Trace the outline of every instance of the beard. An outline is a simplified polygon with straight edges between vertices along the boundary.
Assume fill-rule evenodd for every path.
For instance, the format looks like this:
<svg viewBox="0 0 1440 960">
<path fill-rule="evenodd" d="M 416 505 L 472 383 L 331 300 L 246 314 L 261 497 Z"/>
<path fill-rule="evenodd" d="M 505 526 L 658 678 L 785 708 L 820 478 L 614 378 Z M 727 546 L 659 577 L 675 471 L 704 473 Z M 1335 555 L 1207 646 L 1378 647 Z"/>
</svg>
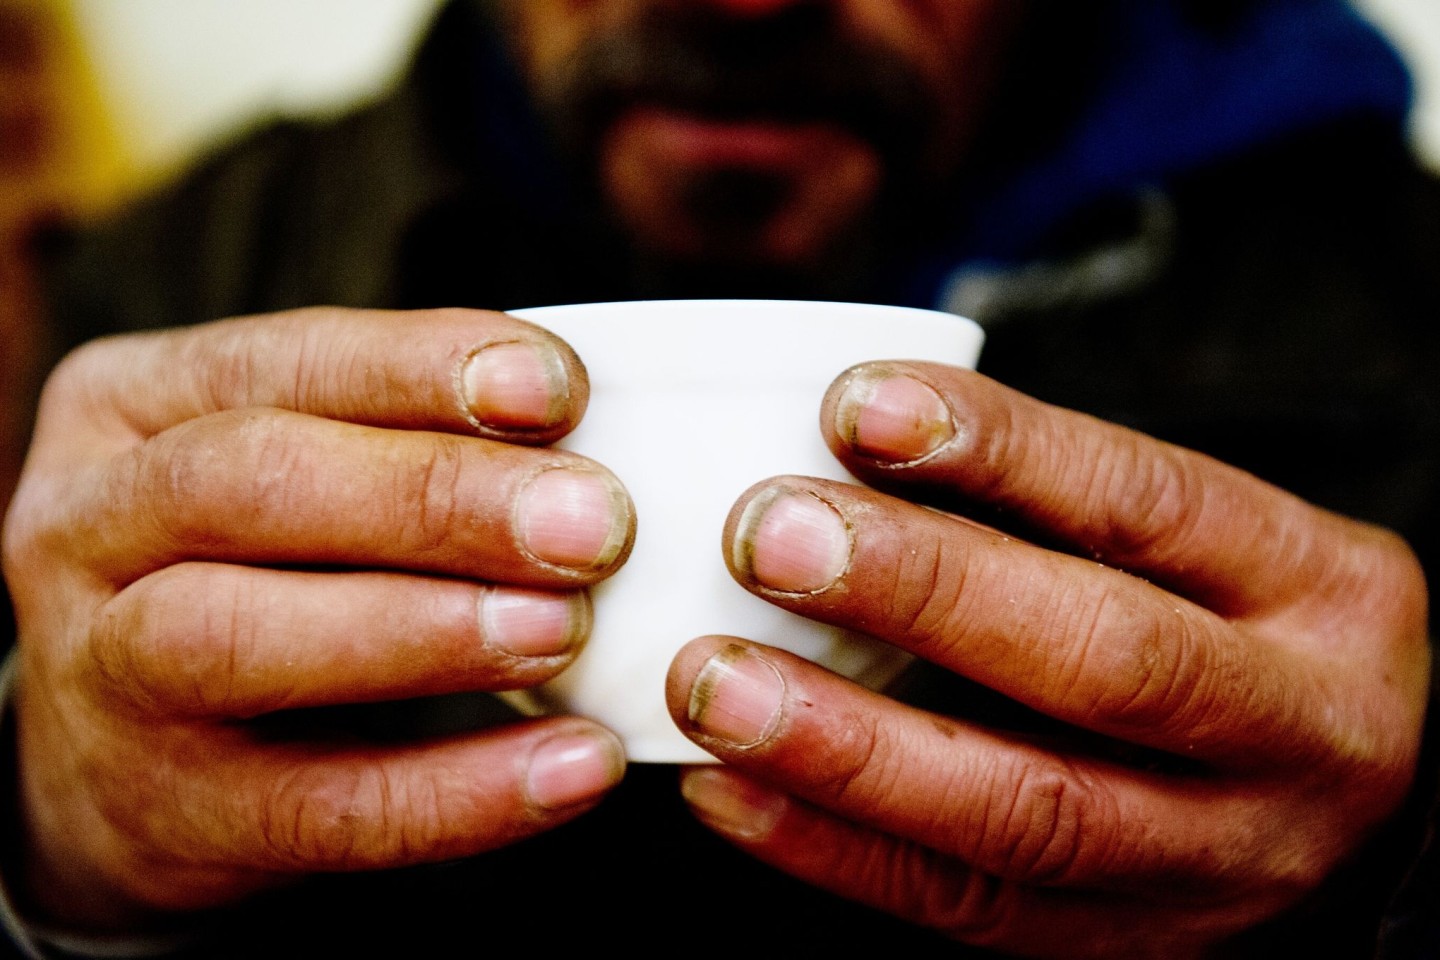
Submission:
<svg viewBox="0 0 1440 960">
<path fill-rule="evenodd" d="M 779 217 L 798 191 L 792 177 L 760 168 L 721 165 L 696 171 L 671 198 L 688 224 L 704 239 L 700 254 L 639 245 L 648 278 L 683 277 L 685 286 L 756 292 L 851 295 L 874 273 L 884 255 L 905 247 L 933 209 L 940 183 L 933 172 L 944 105 L 903 58 L 872 41 L 847 35 L 828 8 L 799 6 L 770 17 L 732 18 L 703 7 L 652 6 L 618 28 L 589 38 L 561 71 L 537 80 L 536 102 L 547 128 L 585 196 L 613 219 L 600 177 L 601 157 L 606 137 L 625 113 L 641 105 L 715 121 L 828 126 L 868 146 L 879 160 L 880 182 L 863 209 L 855 209 L 805 262 L 767 262 L 757 241 Z"/>
</svg>

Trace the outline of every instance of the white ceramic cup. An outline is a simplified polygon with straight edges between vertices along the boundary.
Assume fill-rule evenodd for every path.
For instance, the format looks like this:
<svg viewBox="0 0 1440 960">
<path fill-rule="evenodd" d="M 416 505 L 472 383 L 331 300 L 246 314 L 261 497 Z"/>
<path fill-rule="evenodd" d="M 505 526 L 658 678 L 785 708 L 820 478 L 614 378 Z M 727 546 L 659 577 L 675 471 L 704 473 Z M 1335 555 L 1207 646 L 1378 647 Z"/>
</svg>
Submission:
<svg viewBox="0 0 1440 960">
<path fill-rule="evenodd" d="M 606 465 L 630 491 L 637 515 L 635 548 L 623 568 L 593 589 L 594 623 L 588 645 L 572 666 L 542 688 L 505 695 L 511 704 L 528 713 L 565 712 L 591 717 L 620 735 L 631 761 L 701 763 L 715 759 L 680 734 L 665 708 L 665 678 L 674 653 L 692 638 L 708 634 L 734 635 L 785 648 L 876 689 L 893 679 L 910 658 L 885 643 L 799 617 L 748 593 L 731 579 L 722 556 L 721 533 L 734 502 L 751 484 L 774 475 L 795 474 L 853 481 L 823 444 L 818 424 L 818 409 L 828 384 L 849 367 L 868 360 L 922 360 L 973 367 L 984 337 L 977 324 L 955 315 L 907 308 L 821 302 L 716 300 L 588 304 L 509 311 L 556 333 L 576 350 L 589 372 L 590 404 L 581 425 L 559 445 Z"/>
</svg>

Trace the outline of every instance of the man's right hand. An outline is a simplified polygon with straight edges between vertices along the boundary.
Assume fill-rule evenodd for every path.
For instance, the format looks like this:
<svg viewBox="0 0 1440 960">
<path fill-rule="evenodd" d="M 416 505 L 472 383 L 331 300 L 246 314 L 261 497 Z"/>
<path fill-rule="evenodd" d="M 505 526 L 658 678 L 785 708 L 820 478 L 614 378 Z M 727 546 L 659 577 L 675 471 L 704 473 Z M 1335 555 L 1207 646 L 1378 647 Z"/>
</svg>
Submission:
<svg viewBox="0 0 1440 960">
<path fill-rule="evenodd" d="M 391 745 L 296 742 L 261 736 L 248 720 L 286 709 L 537 685 L 568 665 L 588 631 L 587 587 L 622 564 L 634 535 L 634 506 L 611 473 L 581 457 L 541 447 L 569 432 L 584 412 L 588 390 L 583 368 L 568 347 L 541 329 L 499 314 L 457 310 L 402 314 L 317 309 L 95 342 L 67 357 L 46 386 L 31 452 L 4 531 L 4 562 L 19 621 L 21 662 L 15 707 L 26 861 L 19 877 L 38 916 L 85 930 L 124 929 L 154 913 L 217 906 L 304 873 L 389 867 L 470 855 L 552 827 L 590 808 L 622 776 L 622 747 L 608 731 L 576 718 L 553 718 L 432 741 Z"/>
</svg>

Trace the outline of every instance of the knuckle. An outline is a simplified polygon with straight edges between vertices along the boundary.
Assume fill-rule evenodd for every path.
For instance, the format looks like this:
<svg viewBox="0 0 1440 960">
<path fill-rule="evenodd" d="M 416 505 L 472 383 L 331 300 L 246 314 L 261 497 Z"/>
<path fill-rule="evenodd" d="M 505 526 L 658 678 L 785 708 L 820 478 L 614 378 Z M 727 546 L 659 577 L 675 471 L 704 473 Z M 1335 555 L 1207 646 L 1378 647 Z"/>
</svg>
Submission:
<svg viewBox="0 0 1440 960">
<path fill-rule="evenodd" d="M 298 768 L 269 786 L 260 804 L 258 822 L 263 849 L 267 859 L 288 869 L 303 870 L 325 866 L 342 867 L 351 861 L 360 845 L 361 822 L 367 815 L 364 779 L 358 770 L 328 771 L 324 774 L 317 770 Z"/>
<path fill-rule="evenodd" d="M 830 732 L 830 749 L 816 752 L 809 778 L 813 788 L 826 802 L 845 808 L 873 809 L 877 797 L 882 798 L 897 789 L 901 773 L 885 762 L 886 757 L 899 755 L 885 746 L 887 736 L 874 718 L 853 712 L 836 728 Z"/>
<path fill-rule="evenodd" d="M 994 946 L 1003 943 L 1011 934 L 1020 918 L 1019 886 L 949 858 L 919 844 L 906 843 L 897 845 L 863 845 L 857 848 L 841 846 L 826 858 L 826 871 L 838 877 L 865 877 L 881 891 L 894 913 L 906 920 L 974 946 Z"/>
<path fill-rule="evenodd" d="M 57 404 L 85 403 L 93 394 L 97 385 L 113 382 L 112 370 L 115 360 L 116 346 L 128 338 L 118 337 L 100 338 L 88 341 L 73 348 L 51 369 L 42 391 L 41 407 L 42 413 Z"/>
<path fill-rule="evenodd" d="M 1283 818 L 1275 812 L 1255 817 L 1256 824 L 1248 836 L 1239 837 L 1234 845 L 1238 852 L 1222 858 L 1217 854 L 1207 874 L 1232 887 L 1243 884 L 1253 889 L 1255 898 L 1290 903 L 1323 884 L 1346 854 L 1335 836 L 1333 810 L 1323 801 L 1307 800 L 1297 806 L 1289 806 Z M 1329 814 L 1321 815 L 1319 811 L 1329 809 Z"/>
<path fill-rule="evenodd" d="M 102 611 L 93 628 L 90 642 L 96 677 L 112 692 L 117 692 L 137 706 L 150 711 L 205 716 L 260 713 L 283 704 L 284 691 L 270 693 L 276 703 L 256 704 L 246 699 L 247 678 L 252 676 L 262 611 L 257 611 L 254 591 L 246 578 L 229 576 L 211 568 L 170 568 L 132 585 Z"/>
<path fill-rule="evenodd" d="M 966 870 L 957 882 L 949 884 L 931 884 L 921 890 L 922 922 L 952 938 L 977 947 L 997 946 L 1007 938 L 1020 921 L 1020 904 L 1017 886 L 978 870 Z"/>
<path fill-rule="evenodd" d="M 1094 494 L 1088 499 L 1095 505 L 1105 557 L 1123 566 L 1130 558 L 1146 557 L 1148 563 L 1162 562 L 1170 547 L 1183 544 L 1205 508 L 1204 486 L 1186 457 L 1168 448 L 1156 448 L 1134 437 L 1130 442 L 1117 447 L 1114 457 L 1100 458 L 1093 480 Z"/>
<path fill-rule="evenodd" d="M 289 428 L 291 423 L 289 417 L 237 413 L 222 416 L 238 419 L 235 431 L 241 460 L 245 465 L 245 519 L 258 526 L 269 527 L 284 519 L 313 509 L 316 492 L 316 466 L 311 457 L 311 448 L 304 438 Z M 197 466 L 204 470 L 211 483 L 201 490 L 223 496 L 232 496 L 230 476 L 216 468 L 207 455 L 196 456 Z M 213 507 L 213 498 L 205 502 Z"/>
<path fill-rule="evenodd" d="M 134 503 L 146 523 L 174 540 L 185 540 L 197 500 L 203 497 L 201 485 L 210 483 L 209 475 L 194 460 L 189 446 L 178 441 L 178 435 L 192 431 L 172 431 L 160 435 L 130 451 L 109 478 L 107 502 L 122 508 Z"/>
<path fill-rule="evenodd" d="M 1025 765 L 1005 781 L 1010 786 L 999 786 L 981 841 L 981 853 L 989 871 L 1007 880 L 1042 885 L 1062 882 L 1075 873 L 1091 822 L 1105 822 L 1106 818 L 1090 816 L 1091 794 L 1071 773 L 1046 766 Z"/>
<path fill-rule="evenodd" d="M 260 810 L 261 838 L 266 859 L 293 870 L 352 870 L 411 862 L 434 845 L 441 831 L 434 791 L 395 777 L 387 767 L 363 764 L 317 768 L 299 767 L 277 780 L 266 792 Z"/>
<path fill-rule="evenodd" d="M 1353 545 L 1338 581 L 1325 592 L 1332 602 L 1340 602 L 1351 608 L 1354 621 L 1367 625 L 1384 624 L 1392 625 L 1387 637 L 1401 648 L 1411 651 L 1427 649 L 1428 595 L 1425 572 L 1415 552 L 1405 540 L 1393 531 L 1360 524 L 1359 535 L 1351 538 Z"/>
<path fill-rule="evenodd" d="M 180 369 L 198 372 L 191 385 L 196 392 L 197 409 L 211 412 L 252 405 L 285 405 L 279 397 L 265 397 L 260 394 L 266 379 L 264 374 L 279 354 L 271 327 L 260 318 L 246 318 L 218 323 L 202 329 L 196 336 L 182 337 L 173 343 L 178 356 L 172 362 Z"/>
<path fill-rule="evenodd" d="M 40 457 L 33 456 L 18 484 L 7 513 L 0 514 L 3 526 L 0 536 L 0 555 L 6 580 L 14 588 L 29 584 L 40 585 L 47 596 L 54 591 L 57 573 L 95 555 L 108 540 L 101 534 L 104 522 L 103 511 L 85 511 L 94 475 L 104 477 L 108 471 L 91 468 L 57 468 L 52 465 L 39 465 Z M 12 597 L 19 603 L 25 599 L 26 590 L 16 589 Z"/>
<path fill-rule="evenodd" d="M 922 545 L 912 546 L 891 569 L 894 577 L 883 593 L 888 603 L 887 622 L 895 624 L 918 647 L 943 641 L 955 633 L 954 626 L 965 617 L 966 578 L 963 560 L 952 555 L 943 540 L 936 538 Z"/>
<path fill-rule="evenodd" d="M 1112 590 L 1101 599 L 1089 634 L 1080 647 L 1093 658 L 1106 651 L 1103 670 L 1095 673 L 1105 679 L 1096 685 L 1089 719 L 1152 734 L 1195 720 L 1194 714 L 1201 711 L 1217 674 L 1207 645 L 1199 642 L 1183 616 L 1166 617 Z M 1125 656 L 1115 658 L 1109 651 L 1119 648 Z"/>
<path fill-rule="evenodd" d="M 68 538 L 67 526 L 49 505 L 62 498 L 55 486 L 31 475 L 24 478 L 15 493 L 8 514 L 0 518 L 4 520 L 3 529 L 0 533 L 0 557 L 6 582 L 14 588 L 36 579 L 36 572 L 44 570 L 53 574 L 55 563 L 51 558 L 64 553 L 64 545 Z M 20 602 L 22 591 L 16 590 L 15 601 Z"/>
<path fill-rule="evenodd" d="M 176 340 L 174 348 L 179 354 L 174 362 L 182 369 L 202 372 L 192 385 L 197 392 L 197 409 L 214 412 L 250 406 L 275 407 L 296 411 L 323 407 L 333 379 L 348 370 L 365 369 L 364 359 L 357 356 L 352 343 L 335 326 L 337 307 L 304 307 L 280 313 L 234 318 L 209 325 L 197 335 Z"/>
<path fill-rule="evenodd" d="M 377 357 L 372 348 L 373 341 L 353 333 L 355 319 L 349 309 L 328 307 L 309 307 L 287 313 L 285 326 L 276 331 L 276 339 L 284 338 L 291 329 L 299 330 L 292 382 L 284 386 L 283 402 L 298 410 L 334 408 L 338 404 L 363 420 L 374 419 L 390 406 L 407 406 L 424 398 L 413 398 L 417 384 L 386 357 Z M 266 364 L 269 354 L 263 341 L 246 339 L 257 364 Z"/>
<path fill-rule="evenodd" d="M 220 526 L 254 522 L 296 506 L 290 481 L 303 455 L 298 444 L 291 442 L 275 420 L 253 413 L 229 412 L 186 422 L 153 437 L 129 454 L 129 468 L 115 471 L 112 482 L 118 487 L 110 502 L 135 505 L 139 517 L 184 556 L 214 546 L 220 538 Z M 237 477 L 243 477 L 243 490 L 237 484 Z"/>
<path fill-rule="evenodd" d="M 453 541 L 457 529 L 463 526 L 462 505 L 468 501 L 460 494 L 466 463 L 460 439 L 437 434 L 429 445 L 424 456 L 401 467 L 395 475 L 392 501 L 403 513 L 399 525 L 402 540 L 409 550 L 422 554 L 440 552 Z"/>
<path fill-rule="evenodd" d="M 1308 592 L 1298 605 L 1305 624 L 1320 638 L 1364 666 L 1345 677 L 1350 690 L 1358 691 L 1362 682 L 1370 684 L 1370 693 L 1363 701 L 1337 696 L 1345 687 L 1324 691 L 1325 709 L 1311 713 L 1307 738 L 1296 748 L 1302 759 L 1309 761 L 1311 771 L 1322 773 L 1340 795 L 1363 790 L 1372 809 L 1392 810 L 1410 788 L 1419 752 L 1432 665 L 1426 578 L 1415 553 L 1402 538 L 1388 530 L 1332 517 L 1342 528 L 1328 541 L 1343 543 L 1343 548 L 1327 550 L 1324 563 L 1305 583 Z"/>
<path fill-rule="evenodd" d="M 150 658 L 141 651 L 153 647 L 150 637 L 154 626 L 147 613 L 149 604 L 118 603 L 113 601 L 100 609 L 90 627 L 86 649 L 90 669 L 79 672 L 81 677 L 107 701 L 117 696 L 135 706 L 153 710 L 161 699 L 160 692 L 154 689 L 155 678 L 165 676 L 150 667 Z M 130 590 L 129 597 L 134 597 L 143 592 L 143 586 Z"/>
<path fill-rule="evenodd" d="M 332 361 L 338 344 L 326 334 L 333 333 L 325 323 L 328 311 L 311 307 L 295 311 L 285 318 L 301 333 L 295 345 L 295 357 L 292 382 L 284 385 L 276 384 L 288 391 L 287 403 L 294 409 L 306 409 L 308 405 L 323 398 L 327 391 L 327 377 L 336 368 Z M 248 348 L 243 355 L 247 364 L 255 364 L 255 350 L 266 346 L 256 339 L 247 338 L 245 342 Z"/>
</svg>

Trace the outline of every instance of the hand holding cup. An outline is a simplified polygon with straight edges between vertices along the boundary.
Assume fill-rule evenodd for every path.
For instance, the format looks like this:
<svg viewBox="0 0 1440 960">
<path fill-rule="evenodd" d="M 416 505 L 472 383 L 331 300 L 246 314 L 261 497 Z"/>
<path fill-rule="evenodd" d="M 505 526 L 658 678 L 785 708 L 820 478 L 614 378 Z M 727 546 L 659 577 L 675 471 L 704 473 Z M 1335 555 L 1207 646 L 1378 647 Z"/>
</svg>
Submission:
<svg viewBox="0 0 1440 960">
<path fill-rule="evenodd" d="M 560 445 L 605 463 L 626 484 L 639 515 L 634 548 L 622 571 L 592 589 L 595 619 L 589 644 L 577 662 L 554 680 L 510 698 L 535 713 L 557 709 L 596 719 L 620 735 L 631 761 L 706 762 L 714 758 L 679 733 L 665 708 L 664 687 L 670 660 L 686 640 L 709 632 L 737 633 L 782 647 L 872 687 L 883 686 L 910 660 L 907 655 L 858 631 L 818 623 L 764 602 L 737 585 L 728 573 L 719 539 L 732 504 L 754 481 L 777 473 L 797 473 L 840 480 L 850 478 L 822 441 L 813 413 L 828 384 L 849 366 L 887 356 L 973 366 L 984 338 L 974 322 L 950 314 L 876 305 L 783 301 L 648 301 L 511 311 L 563 337 L 585 362 L 592 391 L 586 417 Z"/>
</svg>

